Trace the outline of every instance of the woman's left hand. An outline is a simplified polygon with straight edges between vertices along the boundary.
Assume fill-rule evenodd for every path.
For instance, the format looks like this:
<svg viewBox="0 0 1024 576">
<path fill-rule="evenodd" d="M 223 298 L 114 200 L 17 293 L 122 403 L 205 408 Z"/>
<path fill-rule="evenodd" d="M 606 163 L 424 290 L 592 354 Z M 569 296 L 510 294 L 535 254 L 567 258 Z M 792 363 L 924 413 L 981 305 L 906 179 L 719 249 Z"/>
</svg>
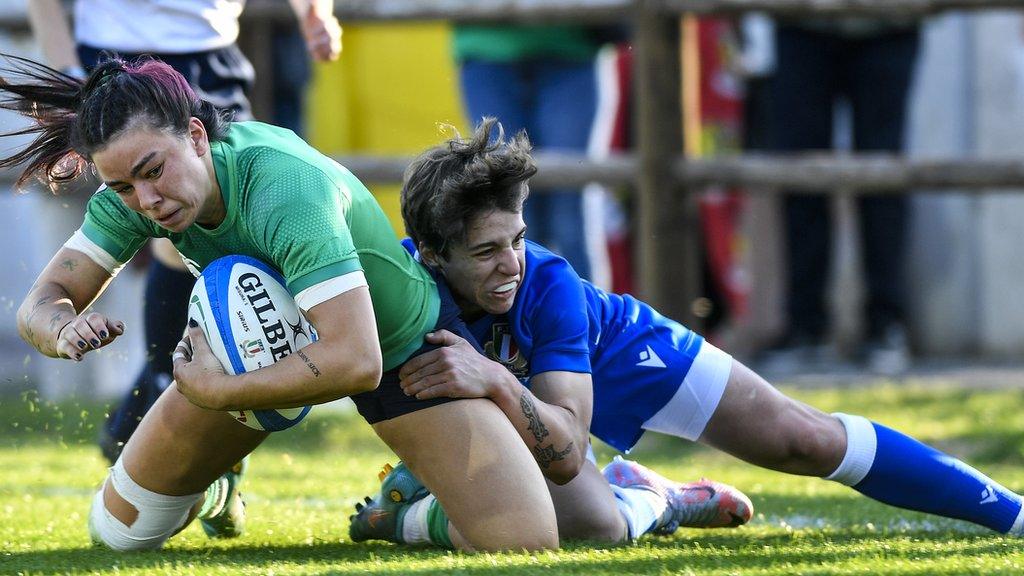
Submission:
<svg viewBox="0 0 1024 576">
<path fill-rule="evenodd" d="M 215 410 L 226 410 L 229 405 L 228 393 L 229 389 L 228 375 L 210 347 L 202 330 L 194 320 L 190 320 L 186 334 L 176 347 L 172 355 L 173 367 L 173 374 L 178 390 L 191 402 L 200 407 Z"/>
<path fill-rule="evenodd" d="M 446 330 L 440 330 L 425 336 L 426 343 L 437 345 L 436 349 L 414 357 L 407 361 L 399 371 L 400 385 L 407 396 L 415 396 L 418 400 L 441 397 L 462 398 L 489 398 L 504 378 L 510 377 L 510 373 L 503 367 L 483 356 L 466 340 Z"/>
</svg>

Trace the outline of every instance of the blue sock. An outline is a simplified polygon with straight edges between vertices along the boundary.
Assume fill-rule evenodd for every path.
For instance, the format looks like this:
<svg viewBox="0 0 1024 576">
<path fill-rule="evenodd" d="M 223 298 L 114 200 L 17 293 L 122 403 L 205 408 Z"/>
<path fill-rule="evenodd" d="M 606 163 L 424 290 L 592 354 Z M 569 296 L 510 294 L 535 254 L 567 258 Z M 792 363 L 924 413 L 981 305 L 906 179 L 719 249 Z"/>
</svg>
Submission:
<svg viewBox="0 0 1024 576">
<path fill-rule="evenodd" d="M 858 416 L 835 414 L 846 428 L 848 441 L 847 452 L 838 469 L 827 478 L 847 485 L 867 496 L 884 503 L 903 508 L 969 521 L 1002 533 L 1012 532 L 1020 534 L 1024 528 L 1021 497 L 960 460 L 939 451 L 901 433 Z"/>
<path fill-rule="evenodd" d="M 610 485 L 616 499 L 617 505 L 627 524 L 630 539 L 635 539 L 655 528 L 667 508 L 667 501 L 653 491 L 640 487 L 625 488 L 614 485 Z"/>
</svg>

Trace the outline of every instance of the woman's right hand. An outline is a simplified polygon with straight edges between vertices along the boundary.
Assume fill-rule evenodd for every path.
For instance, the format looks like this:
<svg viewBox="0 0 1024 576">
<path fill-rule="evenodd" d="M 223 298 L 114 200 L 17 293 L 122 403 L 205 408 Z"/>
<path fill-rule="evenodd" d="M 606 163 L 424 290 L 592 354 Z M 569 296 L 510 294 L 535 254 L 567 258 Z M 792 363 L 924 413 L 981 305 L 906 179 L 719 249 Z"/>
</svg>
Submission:
<svg viewBox="0 0 1024 576">
<path fill-rule="evenodd" d="M 112 320 L 97 312 L 90 312 L 79 315 L 60 330 L 58 334 L 55 349 L 60 357 L 80 361 L 87 352 L 98 349 L 112 342 L 119 336 L 124 333 L 124 323 L 118 320 Z"/>
</svg>

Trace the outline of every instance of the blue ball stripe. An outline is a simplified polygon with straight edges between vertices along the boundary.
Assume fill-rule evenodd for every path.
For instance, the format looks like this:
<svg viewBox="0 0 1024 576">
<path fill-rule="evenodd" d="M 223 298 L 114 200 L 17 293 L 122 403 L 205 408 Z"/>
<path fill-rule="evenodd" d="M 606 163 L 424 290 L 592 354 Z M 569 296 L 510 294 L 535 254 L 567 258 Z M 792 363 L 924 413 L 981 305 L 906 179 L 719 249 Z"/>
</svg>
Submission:
<svg viewBox="0 0 1024 576">
<path fill-rule="evenodd" d="M 230 309 L 227 305 L 227 299 L 220 296 L 228 294 L 231 269 L 236 260 L 222 258 L 210 264 L 203 273 L 212 315 L 232 366 L 233 373 L 237 375 L 246 372 L 241 357 L 237 348 L 234 344 L 235 340 L 231 327 Z"/>
<path fill-rule="evenodd" d="M 287 285 L 282 275 L 262 261 L 247 256 L 233 255 L 220 258 L 211 263 L 203 270 L 202 277 L 207 293 L 211 317 L 221 338 L 234 374 L 241 374 L 246 372 L 232 329 L 232 316 L 227 297 L 231 289 L 232 270 L 237 265 L 242 264 L 254 267 L 267 274 L 283 286 Z M 251 411 L 259 425 L 266 431 L 277 431 L 286 429 L 301 421 L 311 411 L 311 406 L 305 406 L 295 418 L 289 418 L 274 409 L 255 410 Z"/>
<path fill-rule="evenodd" d="M 302 420 L 307 414 L 312 409 L 307 405 L 295 419 L 289 419 L 279 412 L 275 410 L 255 410 L 253 413 L 260 424 L 265 430 L 272 431 L 281 430 L 289 427 Z"/>
</svg>

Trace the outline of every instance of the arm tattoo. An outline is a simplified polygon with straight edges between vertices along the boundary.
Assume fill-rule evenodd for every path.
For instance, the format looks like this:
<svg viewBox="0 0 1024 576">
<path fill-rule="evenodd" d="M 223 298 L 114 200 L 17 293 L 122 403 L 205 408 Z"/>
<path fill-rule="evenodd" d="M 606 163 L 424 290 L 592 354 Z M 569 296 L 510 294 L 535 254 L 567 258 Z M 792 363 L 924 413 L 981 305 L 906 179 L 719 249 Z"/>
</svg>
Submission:
<svg viewBox="0 0 1024 576">
<path fill-rule="evenodd" d="M 523 413 L 527 419 L 529 429 L 538 443 L 549 435 L 549 431 L 540 419 L 535 406 L 532 400 L 525 389 L 520 398 L 520 406 Z"/>
<path fill-rule="evenodd" d="M 536 446 L 533 450 L 537 462 L 541 467 L 545 469 L 549 468 L 552 462 L 562 460 L 573 451 L 574 443 L 570 441 L 566 447 L 561 451 L 556 451 L 553 445 L 543 446 Z"/>
<path fill-rule="evenodd" d="M 45 296 L 41 298 L 34 304 L 25 321 L 25 325 L 30 325 L 34 317 L 39 310 L 41 306 L 49 302 L 52 298 L 48 296 Z"/>
<path fill-rule="evenodd" d="M 69 271 L 73 271 L 78 265 L 77 259 L 69 258 L 61 262 L 61 266 Z"/>
<path fill-rule="evenodd" d="M 52 315 L 49 323 L 48 328 L 52 331 L 56 329 L 59 323 L 64 317 L 64 312 L 57 312 Z"/>
<path fill-rule="evenodd" d="M 305 362 L 307 367 L 311 370 L 315 377 L 320 377 L 321 373 L 319 369 L 316 366 L 302 350 L 298 350 L 296 353 L 299 358 Z"/>
</svg>

